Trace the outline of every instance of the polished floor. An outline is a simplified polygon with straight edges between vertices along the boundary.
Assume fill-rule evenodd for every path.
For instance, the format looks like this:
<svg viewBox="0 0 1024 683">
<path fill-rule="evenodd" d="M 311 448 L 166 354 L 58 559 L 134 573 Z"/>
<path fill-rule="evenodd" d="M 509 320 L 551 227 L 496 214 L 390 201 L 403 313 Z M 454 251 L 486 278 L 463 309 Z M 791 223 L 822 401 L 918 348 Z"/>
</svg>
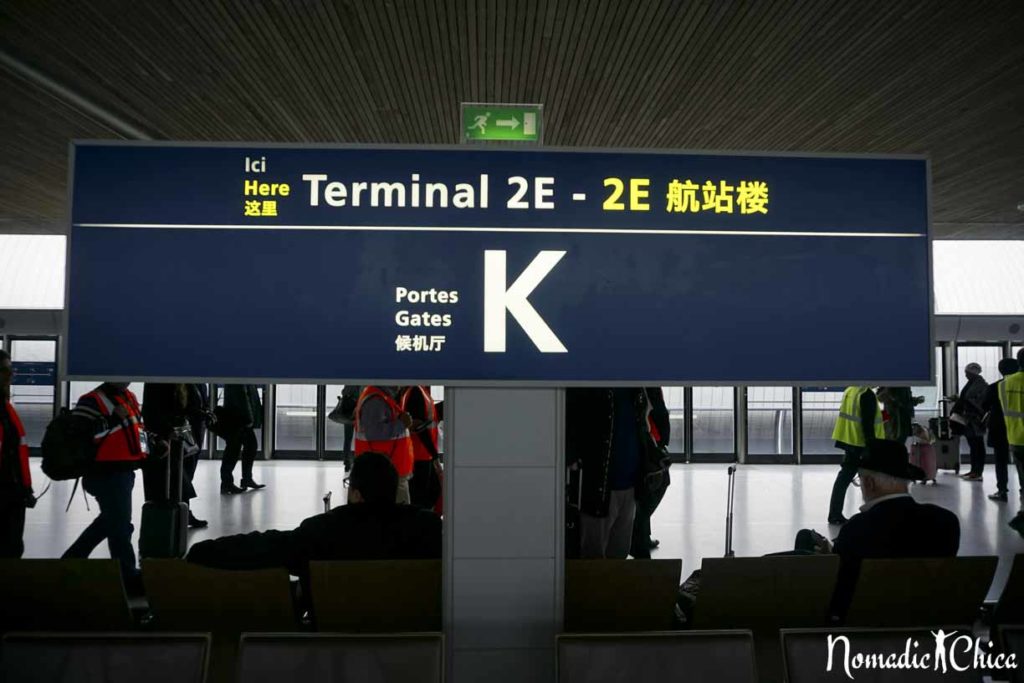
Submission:
<svg viewBox="0 0 1024 683">
<path fill-rule="evenodd" d="M 334 505 L 344 502 L 343 469 L 338 462 L 273 461 L 257 463 L 255 477 L 268 488 L 235 496 L 219 495 L 219 461 L 201 461 L 195 482 L 199 496 L 192 506 L 197 515 L 211 522 L 208 529 L 191 532 L 192 541 L 258 529 L 289 529 L 322 510 L 324 493 L 333 490 Z M 737 555 L 748 556 L 789 549 L 797 530 L 810 527 L 832 537 L 839 529 L 828 527 L 825 518 L 836 465 L 754 465 L 738 467 L 734 524 L 734 548 Z M 727 475 L 725 465 L 674 465 L 672 485 L 653 520 L 653 536 L 662 542 L 654 557 L 682 558 L 684 576 L 699 566 L 703 557 L 722 557 L 724 550 Z M 1009 503 L 994 503 L 985 497 L 994 489 L 994 472 L 990 466 L 982 483 L 965 483 L 952 474 L 939 474 L 939 485 L 915 486 L 912 493 L 918 500 L 939 504 L 955 512 L 962 521 L 961 555 L 999 555 L 1001 563 L 988 598 L 998 598 L 1014 555 L 1024 552 L 1024 539 L 1005 525 L 1020 506 L 1014 496 Z M 80 491 L 66 512 L 71 483 L 57 482 L 27 517 L 26 557 L 57 557 L 94 517 L 95 501 L 90 512 Z M 859 490 L 851 486 L 846 502 L 846 516 L 854 514 L 861 502 Z M 141 479 L 135 489 L 136 527 L 142 502 Z M 37 483 L 47 480 L 32 463 Z M 1011 473 L 1011 490 L 1016 490 L 1016 475 Z M 94 556 L 106 556 L 104 546 Z"/>
</svg>

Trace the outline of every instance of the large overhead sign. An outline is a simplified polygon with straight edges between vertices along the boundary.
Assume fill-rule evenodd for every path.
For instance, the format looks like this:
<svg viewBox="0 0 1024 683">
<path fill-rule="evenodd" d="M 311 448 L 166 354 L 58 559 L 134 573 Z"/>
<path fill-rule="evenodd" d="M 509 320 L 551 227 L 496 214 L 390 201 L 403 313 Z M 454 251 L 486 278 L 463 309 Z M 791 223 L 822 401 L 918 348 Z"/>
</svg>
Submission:
<svg viewBox="0 0 1024 683">
<path fill-rule="evenodd" d="M 253 145 L 79 143 L 74 146 L 66 370 L 72 378 L 149 378 L 466 383 L 790 383 L 816 385 L 856 382 L 929 383 L 932 376 L 927 162 L 920 158 L 896 158 L 524 149 L 300 147 Z"/>
</svg>

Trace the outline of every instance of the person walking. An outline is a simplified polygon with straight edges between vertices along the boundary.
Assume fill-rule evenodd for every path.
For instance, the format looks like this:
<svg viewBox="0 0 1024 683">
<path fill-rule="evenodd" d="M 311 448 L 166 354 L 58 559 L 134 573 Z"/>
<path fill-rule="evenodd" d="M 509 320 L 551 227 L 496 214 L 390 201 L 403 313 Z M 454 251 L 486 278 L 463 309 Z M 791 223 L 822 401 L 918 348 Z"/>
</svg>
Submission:
<svg viewBox="0 0 1024 683">
<path fill-rule="evenodd" d="M 256 483 L 253 478 L 253 467 L 258 447 L 258 442 L 255 431 L 263 427 L 263 408 L 256 385 L 246 384 L 235 385 L 225 385 L 224 406 L 224 413 L 229 424 L 225 426 L 226 431 L 225 438 L 226 443 L 221 466 L 221 493 L 227 495 L 243 493 L 247 489 L 260 490 L 266 485 Z M 234 485 L 233 472 L 240 457 L 242 462 L 240 486 Z"/>
<path fill-rule="evenodd" d="M 842 525 L 848 521 L 843 514 L 843 509 L 847 490 L 856 475 L 861 457 L 875 439 L 885 439 L 882 416 L 876 395 L 869 387 L 851 386 L 844 391 L 838 417 L 832 434 L 836 447 L 845 452 L 833 486 L 827 522 L 831 525 Z"/>
<path fill-rule="evenodd" d="M 75 415 L 94 423 L 95 430 L 93 439 L 97 449 L 95 460 L 81 481 L 84 490 L 97 499 L 100 513 L 63 554 L 64 558 L 88 558 L 92 552 L 103 540 L 107 541 L 111 558 L 119 560 L 126 582 L 135 583 L 139 579 L 132 539 L 134 528 L 132 521 L 132 494 L 135 483 L 135 471 L 145 463 L 149 450 L 141 409 L 135 395 L 128 389 L 129 383 L 106 382 L 80 398 L 73 411 Z"/>
<path fill-rule="evenodd" d="M 988 495 L 989 499 L 998 502 L 1006 502 L 1008 498 L 1008 480 L 1009 446 L 1005 420 L 999 398 L 1000 387 L 1005 380 L 1001 379 L 987 387 L 982 404 L 982 408 L 986 415 L 987 443 L 994 450 L 997 487 L 995 493 Z M 1020 370 L 1019 362 L 1012 358 L 1005 358 L 999 361 L 998 369 L 1003 378 Z"/>
<path fill-rule="evenodd" d="M 1024 347 L 1017 353 L 1017 359 L 1020 370 L 1013 374 L 1007 375 L 999 385 L 999 400 L 1004 419 L 1010 452 L 1015 463 L 1018 475 L 1018 482 L 1021 487 L 1021 500 L 1022 508 L 1008 524 L 1024 536 Z"/>
<path fill-rule="evenodd" d="M 966 383 L 957 397 L 952 397 L 954 401 L 951 420 L 962 425 L 963 435 L 970 449 L 970 471 L 960 477 L 966 481 L 982 481 L 986 454 L 983 419 L 984 413 L 982 405 L 988 384 L 981 375 L 982 368 L 979 363 L 971 362 L 965 368 Z"/>
<path fill-rule="evenodd" d="M 10 354 L 0 349 L 0 559 L 20 559 L 24 552 L 24 531 L 27 509 L 35 504 L 29 465 L 29 451 L 25 438 L 25 430 L 18 414 L 11 401 L 10 390 L 13 377 L 13 366 Z"/>
</svg>

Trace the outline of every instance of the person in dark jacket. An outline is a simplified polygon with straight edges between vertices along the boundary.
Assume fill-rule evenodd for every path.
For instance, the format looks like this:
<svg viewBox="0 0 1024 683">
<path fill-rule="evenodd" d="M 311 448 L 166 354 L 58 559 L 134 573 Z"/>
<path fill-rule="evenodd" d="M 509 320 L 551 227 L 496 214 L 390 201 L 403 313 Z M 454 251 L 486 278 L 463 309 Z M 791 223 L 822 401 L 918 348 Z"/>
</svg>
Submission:
<svg viewBox="0 0 1024 683">
<path fill-rule="evenodd" d="M 910 481 L 923 479 L 924 472 L 909 463 L 909 454 L 903 444 L 885 440 L 874 440 L 860 459 L 858 472 L 865 502 L 860 511 L 844 525 L 834 543 L 833 550 L 841 557 L 840 570 L 833 600 L 833 614 L 843 617 L 851 601 L 862 559 L 871 558 L 952 557 L 958 553 L 960 538 L 960 523 L 955 513 L 937 506 L 917 503 L 908 491 Z"/>
<path fill-rule="evenodd" d="M 254 490 L 262 489 L 266 485 L 258 484 L 253 480 L 253 466 L 258 448 L 258 441 L 254 431 L 263 427 L 263 408 L 256 385 L 224 385 L 224 413 L 229 424 L 225 438 L 226 443 L 221 466 L 221 494 L 236 494 L 244 492 L 247 487 Z M 239 487 L 234 485 L 233 472 L 240 456 L 242 461 L 242 475 Z"/>
<path fill-rule="evenodd" d="M 980 364 L 972 362 L 965 367 L 965 374 L 967 381 L 957 397 L 951 397 L 955 400 L 951 410 L 954 416 L 959 416 L 963 421 L 963 435 L 969 446 L 971 467 L 968 473 L 962 475 L 962 479 L 968 481 L 982 481 L 986 455 L 982 404 L 988 386 L 981 374 L 982 369 Z"/>
<path fill-rule="evenodd" d="M 645 388 L 590 388 L 568 389 L 566 396 L 566 449 L 567 465 L 579 473 L 580 536 L 579 555 L 584 558 L 626 558 L 633 544 L 637 486 L 645 456 L 646 441 L 652 439 L 649 421 L 653 422 L 661 440 L 667 443 L 669 430 L 668 416 L 659 386 Z M 649 557 L 649 517 L 638 530 Z"/>
<path fill-rule="evenodd" d="M 195 427 L 204 424 L 203 415 L 205 408 L 201 392 L 196 388 L 203 385 L 146 383 L 144 387 L 142 413 L 147 429 L 153 438 L 152 448 L 155 454 L 164 455 L 170 453 L 170 442 L 175 428 L 188 424 L 193 436 L 192 441 L 186 443 L 183 451 L 182 474 L 182 488 L 180 492 L 170 489 L 167 479 L 169 470 L 167 461 L 164 457 L 151 459 L 142 470 L 145 498 L 147 502 L 173 499 L 188 503 L 196 497 L 193 480 L 197 465 L 202 433 L 196 434 Z M 196 517 L 189 506 L 189 528 L 203 528 L 207 526 L 207 522 Z"/>
<path fill-rule="evenodd" d="M 283 567 L 296 576 L 305 577 L 308 571 L 308 562 L 316 560 L 433 559 L 441 557 L 441 519 L 432 512 L 395 502 L 399 477 L 389 458 L 379 453 L 368 452 L 356 459 L 349 479 L 348 504 L 306 519 L 295 530 L 255 532 L 200 542 L 191 547 L 186 559 L 191 562 L 214 568 L 238 570 Z"/>
<path fill-rule="evenodd" d="M 994 450 L 997 485 L 996 493 L 989 495 L 989 499 L 999 502 L 1006 502 L 1008 498 L 1008 480 L 1009 446 L 1005 421 L 999 397 L 999 386 L 1003 380 L 1002 379 L 987 386 L 981 408 L 987 417 L 987 444 Z M 1005 358 L 999 361 L 998 368 L 1000 373 L 1003 377 L 1020 371 L 1019 363 L 1014 358 Z"/>
<path fill-rule="evenodd" d="M 10 355 L 5 350 L 0 350 L 0 559 L 16 559 L 22 557 L 24 550 L 23 536 L 27 509 L 35 504 L 28 465 L 28 453 L 24 439 L 24 429 L 19 417 L 10 401 L 10 390 L 13 374 L 13 367 Z"/>
</svg>

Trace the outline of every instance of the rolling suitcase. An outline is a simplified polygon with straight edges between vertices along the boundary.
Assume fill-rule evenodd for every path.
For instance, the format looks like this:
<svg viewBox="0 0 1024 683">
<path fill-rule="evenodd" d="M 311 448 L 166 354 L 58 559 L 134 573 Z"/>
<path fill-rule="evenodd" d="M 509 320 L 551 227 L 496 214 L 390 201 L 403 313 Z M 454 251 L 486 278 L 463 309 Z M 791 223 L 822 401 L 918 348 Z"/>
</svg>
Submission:
<svg viewBox="0 0 1024 683">
<path fill-rule="evenodd" d="M 935 449 L 935 445 L 925 442 L 912 443 L 910 454 L 910 463 L 922 469 L 925 474 L 924 482 L 930 481 L 937 483 L 936 479 L 937 471 L 937 463 Z"/>
<path fill-rule="evenodd" d="M 171 441 L 170 452 L 166 460 L 167 474 L 164 500 L 147 502 L 143 504 L 139 546 L 140 556 L 144 558 L 183 558 L 187 550 L 188 506 L 182 499 L 183 457 L 184 443 L 181 432 L 188 429 L 187 426 L 176 429 Z"/>
<path fill-rule="evenodd" d="M 960 435 L 954 435 L 949 417 L 949 405 L 951 401 L 944 399 L 939 401 L 941 413 L 939 417 L 929 418 L 929 427 L 937 439 L 934 445 L 937 469 L 952 470 L 959 474 L 960 466 Z"/>
</svg>

